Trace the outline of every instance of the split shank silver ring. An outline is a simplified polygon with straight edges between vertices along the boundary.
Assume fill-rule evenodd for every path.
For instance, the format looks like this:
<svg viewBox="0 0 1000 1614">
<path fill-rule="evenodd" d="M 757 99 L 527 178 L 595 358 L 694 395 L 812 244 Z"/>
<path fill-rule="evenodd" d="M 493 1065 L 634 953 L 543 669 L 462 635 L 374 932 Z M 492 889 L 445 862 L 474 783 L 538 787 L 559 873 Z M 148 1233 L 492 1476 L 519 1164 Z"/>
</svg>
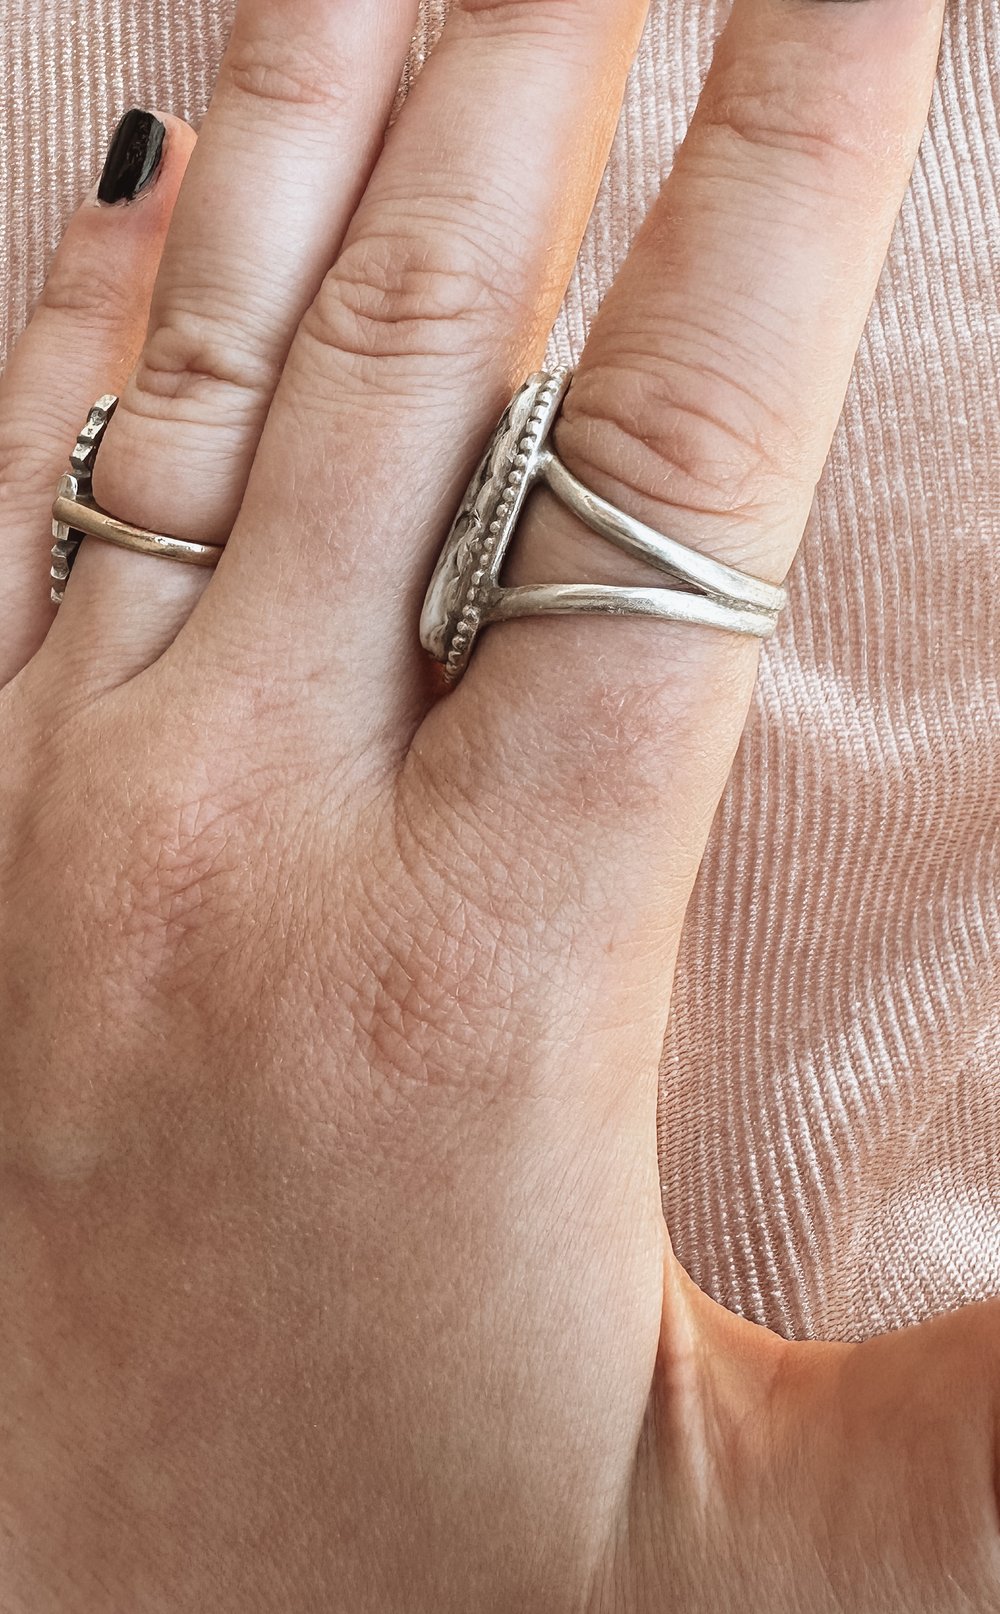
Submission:
<svg viewBox="0 0 1000 1614">
<path fill-rule="evenodd" d="M 57 606 L 62 605 L 68 580 L 81 543 L 88 536 L 127 549 L 191 565 L 215 567 L 223 551 L 221 546 L 190 542 L 146 530 L 121 521 L 100 508 L 92 498 L 93 469 L 104 434 L 118 404 L 117 396 L 108 394 L 99 399 L 90 412 L 72 452 L 69 473 L 60 480 L 53 508 L 51 583 L 51 600 Z"/>
<path fill-rule="evenodd" d="M 567 470 L 547 443 L 571 379 L 571 371 L 535 374 L 515 395 L 491 439 L 444 546 L 426 596 L 420 624 L 421 641 L 427 653 L 442 665 L 447 682 L 456 684 L 466 670 L 479 633 L 489 624 L 537 615 L 606 614 L 695 623 L 762 639 L 772 636 L 787 599 L 787 591 L 740 572 L 653 530 L 593 494 Z M 542 483 L 591 529 L 626 552 L 652 565 L 686 588 L 632 587 L 582 584 L 503 587 L 500 574 L 532 488 Z"/>
</svg>

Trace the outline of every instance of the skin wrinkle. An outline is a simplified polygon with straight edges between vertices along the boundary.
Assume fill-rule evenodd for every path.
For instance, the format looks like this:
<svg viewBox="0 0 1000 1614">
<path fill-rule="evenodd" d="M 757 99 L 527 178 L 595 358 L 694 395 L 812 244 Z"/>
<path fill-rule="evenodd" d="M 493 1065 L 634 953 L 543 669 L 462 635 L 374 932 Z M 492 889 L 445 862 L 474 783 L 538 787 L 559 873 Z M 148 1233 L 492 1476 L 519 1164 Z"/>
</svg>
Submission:
<svg viewBox="0 0 1000 1614">
<path fill-rule="evenodd" d="M 930 753 L 885 815 L 816 749 L 801 669 L 834 659 L 851 694 L 827 725 L 843 755 L 877 756 L 863 737 L 875 643 L 856 643 L 863 616 L 903 690 L 925 654 L 916 725 L 879 743 L 925 758 L 931 676 L 957 689 L 956 607 L 963 655 L 987 632 L 989 599 L 939 584 L 963 533 L 922 532 L 910 420 L 941 407 L 925 281 L 952 300 L 945 210 L 897 287 L 920 332 L 903 366 L 871 336 L 869 398 L 844 424 L 855 499 L 794 581 L 798 605 L 764 655 L 752 729 L 747 732 L 757 648 L 612 622 L 491 629 L 460 689 L 439 701 L 415 645 L 420 588 L 490 414 L 540 352 L 569 252 L 549 265 L 545 307 L 509 330 L 373 399 L 318 348 L 282 381 L 228 553 L 199 604 L 172 595 L 180 568 L 108 570 L 92 545 L 30 677 L 0 693 L 2 836 L 21 835 L 0 901 L 23 992 L 0 971 L 0 1093 L 5 1103 L 0 1280 L 0 1515 L 17 1518 L 0 1597 L 33 1614 L 69 1558 L 59 1614 L 91 1614 L 95 1596 L 122 1606 L 269 1614 L 275 1609 L 575 1614 L 607 1614 L 714 1614 L 743 1606 L 799 1614 L 992 1614 L 999 1588 L 995 1499 L 996 1313 L 984 1307 L 869 1348 L 784 1343 L 702 1296 L 667 1252 L 661 1186 L 683 1256 L 727 1303 L 800 1332 L 818 1293 L 871 1289 L 883 1316 L 908 1272 L 926 1304 L 927 1250 L 959 1251 L 951 1207 L 903 1168 L 892 1134 L 912 1131 L 909 1084 L 934 1075 L 958 1095 L 968 1035 L 947 1022 L 953 994 L 972 1030 L 987 974 L 953 892 L 987 889 L 966 822 L 941 865 L 920 826 L 960 822 L 959 781 Z M 626 351 L 697 329 L 698 282 L 715 290 L 705 370 L 717 370 L 731 308 L 736 420 L 787 358 L 791 447 L 772 444 L 773 412 L 741 434 L 770 466 L 801 449 L 802 476 L 746 527 L 687 511 L 689 542 L 746 548 L 746 565 L 776 575 L 791 562 L 922 118 L 937 43 L 927 0 L 795 11 L 767 0 L 736 0 L 728 47 L 770 74 L 808 29 L 836 40 L 792 103 L 830 107 L 820 76 L 849 75 L 843 106 L 881 123 L 886 165 L 864 210 L 782 181 L 786 152 L 732 141 L 707 206 L 691 159 L 677 163 L 663 232 L 594 331 L 602 372 L 595 419 L 615 423 L 615 328 Z M 609 134 L 597 18 L 619 33 L 623 62 L 640 10 L 575 2 L 558 26 L 582 25 L 564 83 L 533 81 L 530 49 L 504 81 L 465 83 L 455 42 L 429 63 L 383 157 L 418 196 L 430 153 L 442 187 L 453 142 L 505 199 L 520 163 L 528 254 L 511 240 L 512 281 L 533 275 L 553 199 L 580 228 Z M 636 223 L 681 122 L 720 7 L 676 1 L 654 12 L 608 190 Z M 211 963 L 143 1015 L 114 986 L 133 965 L 116 907 L 98 928 L 91 911 L 114 890 L 123 842 L 155 924 L 171 923 L 174 882 L 207 899 L 180 916 Z M 210 468 L 184 455 L 181 476 L 152 432 L 120 452 L 124 485 L 222 518 Z M 624 423 L 604 467 L 662 520 L 661 467 L 630 450 L 669 437 L 667 386 Z M 58 367 L 29 341 L 15 393 L 61 399 L 60 459 L 76 418 L 63 331 Z M 575 290 L 579 320 L 625 247 L 605 197 Z M 788 322 L 755 386 L 745 300 L 723 294 L 727 272 Z M 870 1191 L 883 1222 L 843 1200 L 851 1149 L 884 1155 Z M 211 20 L 193 0 L 158 17 L 176 60 Z M 202 230 L 222 221 L 239 151 L 223 139 Z M 544 564 L 575 561 L 541 497 L 533 514 Z M 701 915 L 696 954 L 671 985 L 687 904 Z M 692 417 L 713 419 L 694 353 L 683 355 Z M 716 810 L 740 856 L 702 862 Z M 260 242 L 295 229 L 267 215 L 268 183 L 250 213 Z M 668 1058 L 656 1158 L 657 1052 L 668 1011 Z M 129 836 L 155 805 L 167 855 Z M 23 785 L 40 753 L 55 780 L 44 804 Z M 857 1249 L 886 1226 L 883 1264 L 859 1272 Z M 717 466 L 705 469 L 705 510 L 731 504 Z M 992 1137 L 956 1107 L 946 1117 L 956 1136 Z M 906 1263 L 892 1227 L 903 1216 L 922 1261 Z M 63 75 L 92 30 L 47 57 Z M 934 1072 L 916 1040 L 932 1007 Z M 166 223 L 152 195 L 148 239 L 160 249 Z M 79 0 L 81 21 L 109 26 L 102 4 Z M 131 263 L 109 232 L 106 274 Z M 310 2 L 314 27 L 350 13 Z M 175 126 L 163 178 L 180 177 Z M 341 129 L 329 139 L 329 173 L 345 153 Z M 960 360 L 986 396 L 974 346 Z M 421 716 L 418 765 L 402 761 Z M 211 172 L 212 118 L 198 148 Z M 835 1031 L 839 1056 L 814 1073 Z"/>
</svg>

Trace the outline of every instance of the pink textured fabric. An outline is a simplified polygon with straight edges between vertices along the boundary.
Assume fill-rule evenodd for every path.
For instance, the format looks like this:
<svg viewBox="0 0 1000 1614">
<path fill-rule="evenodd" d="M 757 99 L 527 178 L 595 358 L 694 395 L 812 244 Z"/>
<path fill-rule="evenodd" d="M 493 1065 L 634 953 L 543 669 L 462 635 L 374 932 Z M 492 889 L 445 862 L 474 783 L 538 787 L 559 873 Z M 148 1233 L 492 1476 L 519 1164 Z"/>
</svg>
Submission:
<svg viewBox="0 0 1000 1614">
<path fill-rule="evenodd" d="M 802 554 L 791 577 L 792 603 L 777 640 L 766 649 L 753 718 L 711 842 L 686 929 L 664 1059 L 659 1139 L 665 1199 L 677 1251 L 697 1279 L 723 1303 L 792 1336 L 857 1337 L 1000 1291 L 1000 710 L 997 687 L 1000 580 L 1000 206 L 1000 0 L 958 0 L 951 9 L 931 124 Z M 22 326 L 65 217 L 96 170 L 109 128 L 127 104 L 157 104 L 199 121 L 232 15 L 226 0 L 3 0 L 4 124 L 0 201 L 6 236 L 0 270 L 0 342 Z M 727 0 L 665 0 L 655 4 L 608 175 L 554 341 L 560 355 L 571 359 L 682 137 Z M 441 0 L 432 0 L 416 46 L 414 67 L 440 24 Z"/>
</svg>

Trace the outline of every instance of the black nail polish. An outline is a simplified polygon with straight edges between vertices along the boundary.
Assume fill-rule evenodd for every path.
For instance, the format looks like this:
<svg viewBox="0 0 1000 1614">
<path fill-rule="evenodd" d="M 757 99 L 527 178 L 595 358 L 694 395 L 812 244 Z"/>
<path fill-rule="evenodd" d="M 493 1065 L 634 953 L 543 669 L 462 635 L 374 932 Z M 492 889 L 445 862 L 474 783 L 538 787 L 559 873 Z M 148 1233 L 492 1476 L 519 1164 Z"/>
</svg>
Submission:
<svg viewBox="0 0 1000 1614">
<path fill-rule="evenodd" d="M 99 186 L 98 201 L 108 205 L 131 202 L 149 188 L 156 176 L 162 156 L 166 130 L 162 122 L 151 113 L 140 109 L 132 109 L 121 120 L 112 138 Z"/>
</svg>

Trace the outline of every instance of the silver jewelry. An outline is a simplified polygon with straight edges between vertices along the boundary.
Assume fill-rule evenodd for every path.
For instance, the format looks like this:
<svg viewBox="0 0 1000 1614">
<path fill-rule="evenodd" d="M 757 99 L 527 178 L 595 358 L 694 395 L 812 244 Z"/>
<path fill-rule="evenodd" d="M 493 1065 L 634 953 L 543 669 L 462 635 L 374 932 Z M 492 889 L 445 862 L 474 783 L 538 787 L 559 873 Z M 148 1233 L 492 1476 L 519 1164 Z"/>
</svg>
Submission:
<svg viewBox="0 0 1000 1614">
<path fill-rule="evenodd" d="M 51 599 L 57 607 L 63 602 L 67 583 L 82 540 L 86 536 L 142 553 L 193 565 L 215 567 L 222 553 L 222 547 L 185 541 L 143 529 L 121 521 L 101 509 L 92 498 L 93 467 L 105 432 L 118 404 L 117 395 L 104 395 L 92 408 L 72 452 L 69 473 L 60 480 L 53 508 L 53 535 L 56 540 L 52 548 Z"/>
<path fill-rule="evenodd" d="M 772 636 L 788 593 L 697 552 L 639 522 L 591 492 L 570 473 L 547 443 L 572 376 L 569 370 L 534 375 L 515 395 L 492 437 L 446 541 L 427 592 L 420 623 L 421 643 L 443 667 L 447 681 L 456 684 L 466 669 L 479 632 L 488 624 L 536 615 L 604 613 L 701 624 L 763 639 Z M 697 592 L 655 587 L 634 588 L 583 584 L 503 587 L 500 574 L 532 487 L 543 484 L 592 530 Z"/>
</svg>

